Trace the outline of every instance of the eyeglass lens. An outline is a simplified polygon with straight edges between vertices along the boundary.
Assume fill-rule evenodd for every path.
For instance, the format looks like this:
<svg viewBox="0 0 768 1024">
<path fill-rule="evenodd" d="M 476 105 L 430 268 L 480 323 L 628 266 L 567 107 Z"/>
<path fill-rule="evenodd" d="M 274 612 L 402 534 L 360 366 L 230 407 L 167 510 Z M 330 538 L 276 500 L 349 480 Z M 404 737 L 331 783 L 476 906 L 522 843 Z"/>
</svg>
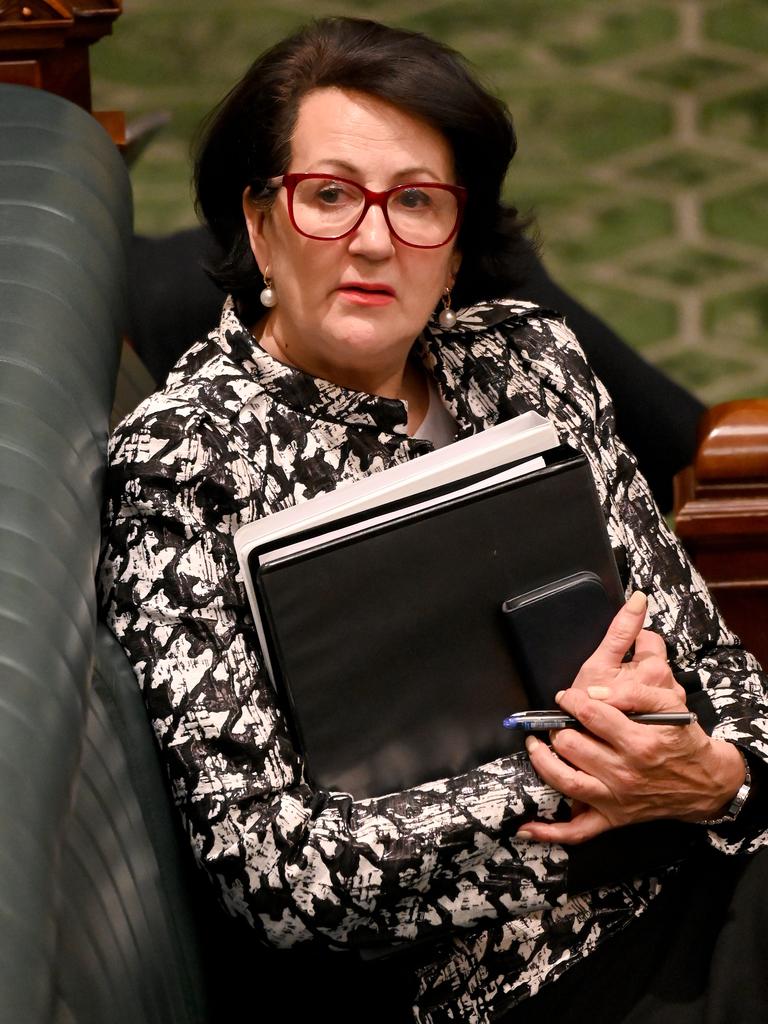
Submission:
<svg viewBox="0 0 768 1024">
<path fill-rule="evenodd" d="M 458 213 L 458 204 L 455 196 L 447 190 L 422 185 L 400 189 L 389 195 L 386 202 L 388 218 L 394 233 L 404 242 L 416 245 L 431 246 L 438 245 L 446 241 L 454 229 Z M 293 197 L 293 212 L 297 227 L 308 235 L 331 238 L 344 234 L 355 225 L 365 204 L 365 195 L 356 185 L 331 179 L 306 179 L 297 183 Z"/>
</svg>

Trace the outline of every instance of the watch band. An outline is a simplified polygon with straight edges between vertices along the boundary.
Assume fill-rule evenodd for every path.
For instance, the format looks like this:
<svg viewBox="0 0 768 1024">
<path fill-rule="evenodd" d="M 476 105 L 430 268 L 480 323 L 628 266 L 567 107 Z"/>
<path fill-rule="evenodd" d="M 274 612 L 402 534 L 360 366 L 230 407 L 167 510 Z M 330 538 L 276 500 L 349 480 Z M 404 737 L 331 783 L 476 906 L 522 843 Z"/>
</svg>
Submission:
<svg viewBox="0 0 768 1024">
<path fill-rule="evenodd" d="M 751 790 L 752 780 L 748 761 L 744 753 L 741 749 L 737 748 L 743 760 L 745 768 L 745 779 L 727 809 L 724 815 L 717 818 L 709 819 L 703 819 L 698 823 L 710 826 L 724 824 L 735 821 L 747 800 Z"/>
</svg>

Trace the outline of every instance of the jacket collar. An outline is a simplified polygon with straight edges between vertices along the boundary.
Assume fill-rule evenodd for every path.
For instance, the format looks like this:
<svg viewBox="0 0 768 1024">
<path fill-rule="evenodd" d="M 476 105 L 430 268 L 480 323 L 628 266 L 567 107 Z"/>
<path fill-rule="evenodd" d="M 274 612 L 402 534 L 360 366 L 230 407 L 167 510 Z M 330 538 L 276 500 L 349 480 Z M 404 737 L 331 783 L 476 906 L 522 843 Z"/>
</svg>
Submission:
<svg viewBox="0 0 768 1024">
<path fill-rule="evenodd" d="M 507 299 L 499 299 L 457 311 L 457 324 L 449 330 L 441 328 L 436 317 L 431 318 L 416 345 L 427 369 L 434 378 L 442 400 L 457 422 L 460 436 L 475 433 L 525 410 L 528 404 L 515 398 L 511 384 L 508 330 L 499 331 L 498 326 L 528 319 L 532 312 L 541 313 L 533 304 Z M 231 297 L 225 302 L 219 326 L 208 338 L 251 379 L 259 384 L 276 401 L 311 418 L 337 422 L 354 426 L 372 427 L 394 435 L 406 436 L 407 410 L 404 402 L 349 389 L 282 363 L 263 349 L 240 320 Z"/>
<path fill-rule="evenodd" d="M 514 379 L 514 361 L 510 357 L 515 324 L 522 324 L 534 312 L 539 312 L 535 304 L 508 299 L 499 299 L 458 310 L 456 324 L 449 330 L 441 328 L 436 317 L 430 319 L 422 337 L 424 363 L 436 380 L 442 399 L 458 424 L 460 437 L 478 432 L 528 410 L 530 406 L 516 391 Z"/>
</svg>

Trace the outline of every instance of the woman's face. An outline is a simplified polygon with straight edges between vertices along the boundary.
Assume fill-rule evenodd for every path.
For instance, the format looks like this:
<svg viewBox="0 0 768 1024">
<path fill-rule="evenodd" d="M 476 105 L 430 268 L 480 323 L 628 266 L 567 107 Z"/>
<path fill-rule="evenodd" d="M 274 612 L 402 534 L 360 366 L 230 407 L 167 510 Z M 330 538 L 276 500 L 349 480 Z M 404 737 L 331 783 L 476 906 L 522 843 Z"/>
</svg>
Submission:
<svg viewBox="0 0 768 1024">
<path fill-rule="evenodd" d="M 300 234 L 290 225 L 286 188 L 280 188 L 273 208 L 261 212 L 245 193 L 244 209 L 253 251 L 262 273 L 268 265 L 278 302 L 264 324 L 262 338 L 276 343 L 281 357 L 309 372 L 343 384 L 360 378 L 374 380 L 404 367 L 409 351 L 447 286 L 451 286 L 461 260 L 453 241 L 437 249 L 419 249 L 405 245 L 391 235 L 380 207 L 371 207 L 355 232 L 339 240 L 313 240 Z M 451 149 L 442 135 L 426 123 L 368 94 L 324 87 L 307 94 L 300 103 L 288 171 L 336 174 L 379 192 L 410 180 L 456 184 Z"/>
</svg>

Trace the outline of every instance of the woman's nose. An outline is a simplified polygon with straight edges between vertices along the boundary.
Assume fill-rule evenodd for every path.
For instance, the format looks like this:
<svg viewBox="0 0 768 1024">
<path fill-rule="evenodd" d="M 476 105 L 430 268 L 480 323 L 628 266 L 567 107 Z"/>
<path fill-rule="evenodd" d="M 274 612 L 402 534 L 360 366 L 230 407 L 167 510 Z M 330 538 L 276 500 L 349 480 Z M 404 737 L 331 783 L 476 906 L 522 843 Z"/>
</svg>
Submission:
<svg viewBox="0 0 768 1024">
<path fill-rule="evenodd" d="M 372 259 L 383 259 L 391 256 L 394 251 L 394 243 L 382 209 L 378 206 L 371 205 L 367 211 L 362 221 L 352 234 L 349 247 L 350 253 L 365 256 Z"/>
</svg>

